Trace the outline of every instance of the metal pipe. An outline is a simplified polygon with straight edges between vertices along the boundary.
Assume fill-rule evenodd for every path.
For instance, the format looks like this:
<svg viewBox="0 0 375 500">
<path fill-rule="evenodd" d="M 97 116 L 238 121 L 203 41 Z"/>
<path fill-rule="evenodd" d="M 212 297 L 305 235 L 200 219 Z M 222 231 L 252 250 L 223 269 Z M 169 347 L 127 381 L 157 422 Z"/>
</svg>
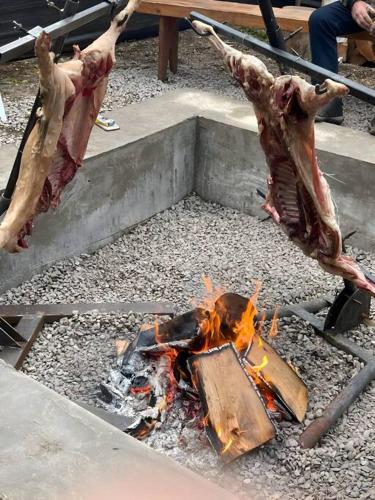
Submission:
<svg viewBox="0 0 375 500">
<path fill-rule="evenodd" d="M 259 5 L 260 9 L 266 29 L 266 33 L 271 46 L 282 50 L 287 51 L 286 44 L 282 33 L 275 17 L 272 5 L 270 0 L 258 0 Z M 280 73 L 285 74 L 288 70 L 287 66 L 283 63 L 279 63 Z"/>
<path fill-rule="evenodd" d="M 327 70 L 283 50 L 272 47 L 268 44 L 251 36 L 234 29 L 196 12 L 191 12 L 191 18 L 195 19 L 212 26 L 218 34 L 221 34 L 234 41 L 256 50 L 260 53 L 275 60 L 280 63 L 284 63 L 288 66 L 310 76 L 319 81 L 328 78 L 342 84 L 347 86 L 351 94 L 361 100 L 369 103 L 375 106 L 375 90 L 360 84 L 354 81 Z"/>
<path fill-rule="evenodd" d="M 53 40 L 69 33 L 74 30 L 83 26 L 101 17 L 112 14 L 115 6 L 115 11 L 119 10 L 126 5 L 127 0 L 120 0 L 116 3 L 109 0 L 107 1 L 103 1 L 96 5 L 73 15 L 71 15 L 65 19 L 62 19 L 44 28 L 44 31 L 50 35 Z M 4 63 L 16 58 L 33 49 L 34 45 L 35 39 L 32 35 L 27 35 L 0 47 L 0 63 Z"/>
<path fill-rule="evenodd" d="M 303 448 L 312 448 L 330 428 L 343 414 L 365 388 L 375 377 L 375 362 L 371 362 L 364 367 L 355 377 L 350 380 L 344 388 L 327 407 L 321 417 L 319 417 L 310 424 L 301 435 L 299 441 Z"/>
<path fill-rule="evenodd" d="M 279 308 L 275 308 L 264 311 L 266 312 L 261 312 L 256 315 L 255 320 L 271 320 L 276 313 L 278 318 L 289 317 L 296 315 L 292 309 L 292 305 Z M 316 300 L 316 301 L 303 302 L 297 305 L 300 307 L 311 313 L 316 313 L 323 309 L 328 307 L 332 304 L 331 300 L 327 298 L 327 299 Z"/>
</svg>

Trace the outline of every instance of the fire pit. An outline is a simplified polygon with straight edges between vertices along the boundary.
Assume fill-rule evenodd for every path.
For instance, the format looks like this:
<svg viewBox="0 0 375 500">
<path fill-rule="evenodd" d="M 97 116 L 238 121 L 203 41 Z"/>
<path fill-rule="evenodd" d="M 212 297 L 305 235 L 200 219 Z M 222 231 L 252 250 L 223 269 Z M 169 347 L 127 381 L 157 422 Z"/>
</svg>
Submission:
<svg viewBox="0 0 375 500">
<path fill-rule="evenodd" d="M 32 293 L 33 302 L 45 302 L 53 291 L 57 302 L 99 301 L 166 300 L 174 302 L 178 315 L 192 309 L 191 298 L 197 297 L 200 304 L 205 294 L 201 279 L 202 272 L 211 276 L 213 281 L 246 297 L 254 291 L 256 277 L 262 282 L 257 304 L 269 308 L 276 304 L 291 303 L 334 292 L 339 280 L 326 280 L 319 268 L 311 266 L 278 230 L 270 232 L 270 222 L 260 223 L 257 219 L 234 210 L 202 202 L 197 196 L 191 196 L 180 204 L 137 227 L 116 242 L 90 256 L 85 255 L 60 262 L 33 280 L 7 293 L 1 300 L 24 301 L 26 293 Z M 298 445 L 298 437 L 303 427 L 320 414 L 328 403 L 361 367 L 360 361 L 337 350 L 312 333 L 311 327 L 298 317 L 280 318 L 277 337 L 268 338 L 269 322 L 264 327 L 264 338 L 299 374 L 307 385 L 309 396 L 309 406 L 303 424 L 287 420 L 278 424 L 278 433 L 275 439 L 222 469 L 222 460 L 210 447 L 204 427 L 204 416 L 200 403 L 177 397 L 161 425 L 157 424 L 144 442 L 238 493 L 248 496 L 280 495 L 295 498 L 310 494 L 333 495 L 342 489 L 352 489 L 353 476 L 347 474 L 348 468 L 361 478 L 360 492 L 368 491 L 372 482 L 370 475 L 373 432 L 371 403 L 373 395 L 370 388 L 331 433 L 314 450 L 302 450 Z M 78 314 L 45 327 L 24 365 L 25 372 L 74 400 L 82 400 L 122 413 L 121 397 L 113 398 L 111 403 L 103 404 L 99 382 L 107 383 L 110 370 L 112 380 L 121 373 L 116 362 L 115 340 L 134 340 L 143 323 L 154 324 L 155 316 L 135 314 L 106 314 L 95 312 L 84 315 Z M 345 335 L 369 349 L 372 344 L 371 328 L 363 325 Z M 369 264 L 373 255 L 364 253 Z M 181 256 L 181 244 L 185 249 L 185 255 Z M 135 411 L 131 417 L 140 416 Z"/>
</svg>

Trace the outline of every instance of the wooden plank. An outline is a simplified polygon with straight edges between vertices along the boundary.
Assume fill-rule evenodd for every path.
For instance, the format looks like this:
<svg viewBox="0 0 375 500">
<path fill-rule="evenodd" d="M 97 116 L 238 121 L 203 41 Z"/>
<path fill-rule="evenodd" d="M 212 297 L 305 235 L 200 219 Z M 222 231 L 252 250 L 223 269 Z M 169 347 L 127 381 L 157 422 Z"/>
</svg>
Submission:
<svg viewBox="0 0 375 500">
<path fill-rule="evenodd" d="M 170 315 L 174 315 L 174 308 L 173 304 L 161 302 L 139 302 L 131 303 L 88 303 L 66 304 L 47 304 L 25 305 L 0 305 L 0 316 L 5 318 L 9 323 L 13 324 L 19 320 L 25 315 L 32 315 L 41 314 L 45 316 L 45 322 L 52 322 L 60 319 L 63 317 L 71 317 L 76 310 L 80 314 L 88 313 L 95 310 L 101 313 L 114 313 L 125 314 L 131 312 L 145 314 Z"/>
<path fill-rule="evenodd" d="M 194 383 L 199 393 L 205 415 L 207 435 L 213 447 L 222 457 L 225 462 L 229 462 L 272 439 L 275 435 L 275 429 L 267 414 L 266 410 L 253 383 L 245 371 L 237 354 L 232 344 L 226 344 L 220 347 L 196 355 L 189 359 L 188 363 Z"/>
<path fill-rule="evenodd" d="M 216 20 L 222 22 L 227 22 L 234 25 L 251 27 L 256 28 L 264 28 L 264 24 L 259 7 L 255 5 L 244 4 L 213 0 L 174 0 L 170 1 L 166 0 L 148 0 L 141 3 L 137 10 L 141 13 L 180 18 L 188 16 L 193 10 L 205 15 L 212 17 Z M 293 31 L 301 26 L 306 33 L 308 30 L 308 20 L 314 9 L 303 7 L 286 7 L 282 9 L 275 8 L 274 12 L 281 29 L 288 31 Z"/>
<path fill-rule="evenodd" d="M 213 0 L 149 0 L 142 2 L 137 11 L 141 13 L 180 18 L 188 16 L 193 10 L 213 18 L 218 21 L 223 22 L 227 22 L 233 25 L 264 29 L 264 24 L 259 7 L 255 5 L 243 4 Z M 308 21 L 311 14 L 315 9 L 307 7 L 293 6 L 287 6 L 283 8 L 273 8 L 275 16 L 281 29 L 287 31 L 293 31 L 302 26 L 303 32 L 308 32 Z M 366 40 L 374 40 L 374 37 L 364 31 L 356 34 L 349 35 L 350 38 Z"/>
<path fill-rule="evenodd" d="M 42 329 L 44 322 L 44 318 L 42 314 L 35 314 L 33 315 L 25 315 L 19 322 L 17 326 L 17 330 L 19 333 L 26 341 L 21 348 L 4 348 L 0 353 L 0 359 L 1 359 L 18 370 L 22 365 L 34 342 Z"/>
<path fill-rule="evenodd" d="M 274 392 L 279 396 L 299 422 L 303 421 L 306 413 L 308 401 L 308 394 L 307 387 L 294 371 L 277 353 L 264 339 L 259 340 L 259 336 L 255 336 L 246 356 L 247 361 L 253 366 L 261 366 L 265 356 L 267 356 L 268 361 L 264 368 L 258 373 L 267 383 Z"/>
</svg>

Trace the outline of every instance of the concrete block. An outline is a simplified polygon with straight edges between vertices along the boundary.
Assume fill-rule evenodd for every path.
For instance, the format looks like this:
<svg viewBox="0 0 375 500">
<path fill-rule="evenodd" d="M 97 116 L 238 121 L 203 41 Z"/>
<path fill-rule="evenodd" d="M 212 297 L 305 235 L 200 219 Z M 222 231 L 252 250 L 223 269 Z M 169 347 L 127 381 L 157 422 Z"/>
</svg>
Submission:
<svg viewBox="0 0 375 500">
<path fill-rule="evenodd" d="M 0 497 L 12 500 L 104 500 L 173 500 L 177 499 L 235 500 L 231 494 L 148 447 L 70 401 L 0 361 Z"/>
</svg>

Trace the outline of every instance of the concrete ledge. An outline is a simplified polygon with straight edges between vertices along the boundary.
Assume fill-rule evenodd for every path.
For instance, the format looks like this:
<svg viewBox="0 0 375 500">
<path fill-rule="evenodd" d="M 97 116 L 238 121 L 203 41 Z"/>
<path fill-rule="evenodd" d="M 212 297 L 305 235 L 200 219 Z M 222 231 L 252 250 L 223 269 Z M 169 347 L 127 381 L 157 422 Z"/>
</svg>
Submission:
<svg viewBox="0 0 375 500">
<path fill-rule="evenodd" d="M 0 361 L 0 498 L 23 500 L 80 499 L 94 500 L 111 499 L 167 500 L 203 498 L 207 500 L 235 500 L 231 494 L 156 452 L 73 403 Z"/>
<path fill-rule="evenodd" d="M 62 195 L 62 202 L 57 211 L 38 216 L 29 249 L 21 255 L 12 256 L 2 252 L 0 258 L 0 292 L 23 281 L 57 260 L 83 252 L 90 252 L 111 241 L 136 224 L 177 202 L 193 190 L 206 199 L 239 209 L 250 214 L 260 214 L 260 202 L 255 193 L 257 187 L 264 187 L 267 173 L 264 156 L 258 140 L 256 119 L 250 103 L 195 90 L 179 90 L 111 113 L 122 129 L 113 133 L 94 128 L 83 167 Z M 318 124 L 316 128 L 317 152 L 323 172 L 329 174 L 328 180 L 336 203 L 343 233 L 357 229 L 356 246 L 375 250 L 375 198 L 372 192 L 375 181 L 375 138 L 367 134 L 327 124 Z M 0 187 L 11 167 L 15 154 L 15 146 L 1 147 Z"/>
</svg>

